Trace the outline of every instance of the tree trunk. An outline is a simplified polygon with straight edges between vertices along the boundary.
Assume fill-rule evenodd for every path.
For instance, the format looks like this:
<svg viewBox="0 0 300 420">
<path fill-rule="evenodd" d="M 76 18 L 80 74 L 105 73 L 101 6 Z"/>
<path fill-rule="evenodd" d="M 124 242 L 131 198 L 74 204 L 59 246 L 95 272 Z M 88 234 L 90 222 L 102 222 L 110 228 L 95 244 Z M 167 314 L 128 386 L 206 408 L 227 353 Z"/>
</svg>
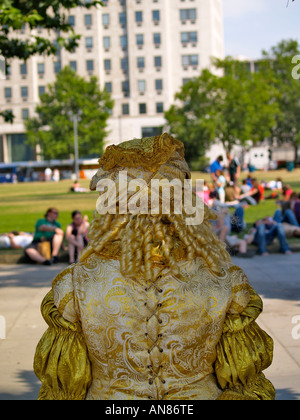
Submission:
<svg viewBox="0 0 300 420">
<path fill-rule="evenodd" d="M 299 146 L 296 142 L 296 144 L 294 144 L 295 158 L 294 160 L 295 168 L 297 167 L 298 159 L 298 150 Z"/>
</svg>

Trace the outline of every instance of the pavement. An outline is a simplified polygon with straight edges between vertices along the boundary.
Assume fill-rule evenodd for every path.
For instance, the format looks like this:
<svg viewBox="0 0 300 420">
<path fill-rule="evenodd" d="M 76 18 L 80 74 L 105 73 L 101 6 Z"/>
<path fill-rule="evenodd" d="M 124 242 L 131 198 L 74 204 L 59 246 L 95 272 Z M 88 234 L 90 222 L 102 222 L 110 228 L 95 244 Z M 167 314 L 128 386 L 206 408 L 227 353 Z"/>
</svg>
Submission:
<svg viewBox="0 0 300 420">
<path fill-rule="evenodd" d="M 50 288 L 54 276 L 65 268 L 67 264 L 61 264 L 49 267 L 44 267 L 32 265 L 0 265 L 0 337 L 5 332 L 1 326 L 1 321 L 6 320 L 5 339 L 0 339 L 0 400 L 36 400 L 40 384 L 33 372 L 32 366 L 36 345 L 47 327 L 40 314 L 40 305 L 43 298 Z M 265 257 L 257 256 L 251 259 L 233 258 L 234 262 L 244 269 L 251 284 L 261 296 L 264 302 L 264 311 L 258 321 L 259 325 L 271 335 L 275 343 L 273 364 L 265 373 L 268 379 L 272 381 L 277 391 L 277 400 L 300 400 L 300 262 L 299 253 L 288 256 L 276 254 Z"/>
</svg>

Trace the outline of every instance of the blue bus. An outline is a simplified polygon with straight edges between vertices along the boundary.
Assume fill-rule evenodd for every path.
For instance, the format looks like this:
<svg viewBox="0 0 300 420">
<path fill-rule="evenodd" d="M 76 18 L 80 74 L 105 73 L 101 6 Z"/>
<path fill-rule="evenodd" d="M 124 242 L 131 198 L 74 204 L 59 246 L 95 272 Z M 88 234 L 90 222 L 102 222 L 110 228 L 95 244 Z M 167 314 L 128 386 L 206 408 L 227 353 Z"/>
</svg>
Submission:
<svg viewBox="0 0 300 420">
<path fill-rule="evenodd" d="M 0 183 L 12 183 L 16 181 L 17 179 L 17 168 L 14 166 L 10 166 L 6 165 L 8 166 L 0 166 Z"/>
</svg>

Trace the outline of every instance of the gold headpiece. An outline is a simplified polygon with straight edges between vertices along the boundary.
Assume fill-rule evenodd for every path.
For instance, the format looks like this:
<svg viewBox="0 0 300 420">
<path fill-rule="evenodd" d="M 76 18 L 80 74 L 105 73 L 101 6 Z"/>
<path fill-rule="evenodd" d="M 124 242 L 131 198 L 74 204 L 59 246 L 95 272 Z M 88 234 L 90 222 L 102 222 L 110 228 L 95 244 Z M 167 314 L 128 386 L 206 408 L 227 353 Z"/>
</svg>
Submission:
<svg viewBox="0 0 300 420">
<path fill-rule="evenodd" d="M 124 142 L 118 145 L 108 146 L 103 156 L 99 160 L 100 167 L 97 173 L 93 178 L 90 186 L 91 190 L 95 190 L 99 180 L 105 177 L 109 177 L 114 173 L 123 169 L 140 169 L 144 174 L 145 178 L 166 178 L 168 179 L 177 178 L 181 179 L 192 178 L 187 164 L 184 158 L 184 147 L 183 143 L 166 133 L 159 136 L 133 140 Z M 154 176 L 156 172 L 158 176 Z"/>
</svg>

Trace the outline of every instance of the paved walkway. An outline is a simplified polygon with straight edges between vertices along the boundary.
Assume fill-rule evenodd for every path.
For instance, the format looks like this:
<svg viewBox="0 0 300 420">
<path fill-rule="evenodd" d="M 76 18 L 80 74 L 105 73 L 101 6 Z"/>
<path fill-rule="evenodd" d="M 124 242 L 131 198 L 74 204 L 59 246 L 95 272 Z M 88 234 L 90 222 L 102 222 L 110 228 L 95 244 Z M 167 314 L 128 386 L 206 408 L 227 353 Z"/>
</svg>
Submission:
<svg viewBox="0 0 300 420">
<path fill-rule="evenodd" d="M 6 340 L 0 340 L 0 400 L 37 399 L 39 383 L 32 370 L 32 364 L 36 345 L 46 329 L 46 325 L 40 315 L 40 305 L 43 298 L 50 288 L 52 280 L 66 265 L 61 265 L 46 267 L 19 265 L 10 266 L 2 265 L 0 269 L 0 316 L 4 316 L 6 320 Z M 277 399 L 300 400 L 300 336 L 300 306 L 300 260 L 299 255 L 285 256 L 276 254 L 268 257 L 256 257 L 252 259 L 235 259 L 236 263 L 244 269 L 252 285 L 264 299 L 264 311 L 259 320 L 259 324 L 274 338 L 275 344 L 274 364 L 266 371 L 266 376 L 273 382 L 277 390 Z M 291 322 L 295 316 L 299 317 L 298 323 L 299 327 Z"/>
</svg>

